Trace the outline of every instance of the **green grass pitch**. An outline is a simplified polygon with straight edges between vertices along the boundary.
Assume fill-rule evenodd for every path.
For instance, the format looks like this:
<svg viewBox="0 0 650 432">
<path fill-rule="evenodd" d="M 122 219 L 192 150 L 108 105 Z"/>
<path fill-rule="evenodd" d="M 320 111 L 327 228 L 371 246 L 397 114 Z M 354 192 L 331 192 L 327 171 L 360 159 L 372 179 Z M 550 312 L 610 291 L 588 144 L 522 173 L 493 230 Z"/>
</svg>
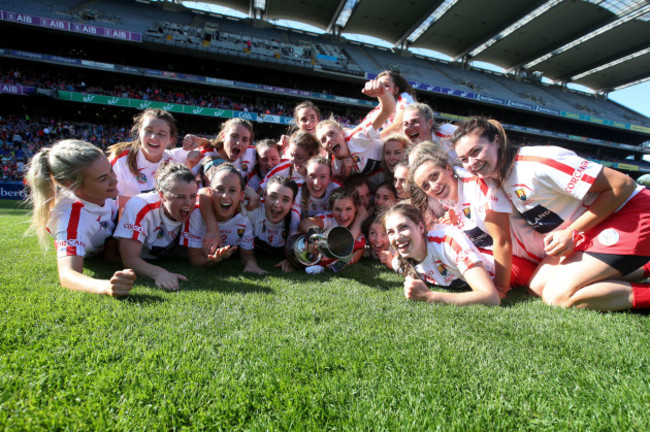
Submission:
<svg viewBox="0 0 650 432">
<path fill-rule="evenodd" d="M 177 293 L 158 291 L 149 280 L 139 279 L 130 297 L 124 300 L 67 291 L 58 285 L 54 252 L 41 253 L 34 237 L 24 237 L 28 212 L 5 200 L 0 207 L 0 430 L 156 431 L 161 430 L 545 430 L 650 430 L 650 317 L 636 313 L 603 313 L 552 308 L 518 290 L 511 292 L 501 307 L 454 307 L 412 303 L 403 298 L 400 277 L 367 260 L 338 275 L 284 274 L 272 267 L 272 260 L 260 260 L 260 265 L 272 272 L 266 277 L 241 275 L 239 261 L 232 260 L 210 270 L 193 270 L 184 262 L 167 261 L 163 265 L 190 278 Z M 113 265 L 88 261 L 86 273 L 105 278 L 116 269 Z"/>
</svg>

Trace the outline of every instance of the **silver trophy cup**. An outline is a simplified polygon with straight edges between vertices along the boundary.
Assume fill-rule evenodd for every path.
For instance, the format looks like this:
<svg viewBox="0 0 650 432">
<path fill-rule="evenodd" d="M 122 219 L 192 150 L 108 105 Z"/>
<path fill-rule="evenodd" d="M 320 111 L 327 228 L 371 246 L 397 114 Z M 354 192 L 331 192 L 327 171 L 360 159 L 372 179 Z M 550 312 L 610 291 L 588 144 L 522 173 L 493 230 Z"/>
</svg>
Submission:
<svg viewBox="0 0 650 432">
<path fill-rule="evenodd" d="M 347 257 L 352 254 L 354 246 L 354 236 L 347 228 L 341 227 L 334 227 L 324 232 L 313 228 L 305 235 L 293 235 L 287 240 L 285 249 L 288 260 L 294 265 L 301 264 L 305 266 L 311 266 L 317 264 L 323 256 L 333 259 L 339 259 Z"/>
</svg>

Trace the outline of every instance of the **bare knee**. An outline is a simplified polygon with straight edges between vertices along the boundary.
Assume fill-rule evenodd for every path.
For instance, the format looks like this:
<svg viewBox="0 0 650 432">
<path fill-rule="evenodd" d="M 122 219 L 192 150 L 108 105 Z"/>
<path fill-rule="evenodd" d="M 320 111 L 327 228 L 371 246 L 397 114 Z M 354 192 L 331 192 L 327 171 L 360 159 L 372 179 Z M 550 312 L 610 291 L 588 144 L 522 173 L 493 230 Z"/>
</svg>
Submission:
<svg viewBox="0 0 650 432">
<path fill-rule="evenodd" d="M 541 293 L 542 300 L 548 305 L 566 308 L 574 307 L 575 303 L 573 300 L 573 293 L 576 291 L 571 287 L 566 285 L 562 286 L 557 286 L 553 287 L 554 288 L 546 287 Z"/>
</svg>

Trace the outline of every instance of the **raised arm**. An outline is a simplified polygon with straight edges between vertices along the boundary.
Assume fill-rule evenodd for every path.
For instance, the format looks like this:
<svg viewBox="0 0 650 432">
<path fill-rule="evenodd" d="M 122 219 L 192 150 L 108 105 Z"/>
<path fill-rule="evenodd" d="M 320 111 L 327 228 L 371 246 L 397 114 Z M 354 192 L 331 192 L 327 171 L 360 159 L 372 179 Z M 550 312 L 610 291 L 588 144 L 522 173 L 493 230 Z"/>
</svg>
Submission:
<svg viewBox="0 0 650 432">
<path fill-rule="evenodd" d="M 368 96 L 373 97 L 377 97 L 381 107 L 379 112 L 372 124 L 373 128 L 378 131 L 396 110 L 396 102 L 394 97 L 388 92 L 386 90 L 382 83 L 377 79 L 367 81 L 362 92 Z"/>
</svg>

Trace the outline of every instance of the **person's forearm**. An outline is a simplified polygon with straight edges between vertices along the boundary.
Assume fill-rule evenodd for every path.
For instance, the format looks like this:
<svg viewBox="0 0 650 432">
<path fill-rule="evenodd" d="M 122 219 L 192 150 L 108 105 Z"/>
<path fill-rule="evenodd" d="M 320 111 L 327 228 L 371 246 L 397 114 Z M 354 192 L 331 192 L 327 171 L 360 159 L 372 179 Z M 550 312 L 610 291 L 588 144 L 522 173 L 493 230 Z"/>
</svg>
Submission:
<svg viewBox="0 0 650 432">
<path fill-rule="evenodd" d="M 95 294 L 102 294 L 106 293 L 109 282 L 108 280 L 96 279 L 78 272 L 72 269 L 59 270 L 59 278 L 61 286 L 74 291 L 87 292 Z"/>
</svg>

